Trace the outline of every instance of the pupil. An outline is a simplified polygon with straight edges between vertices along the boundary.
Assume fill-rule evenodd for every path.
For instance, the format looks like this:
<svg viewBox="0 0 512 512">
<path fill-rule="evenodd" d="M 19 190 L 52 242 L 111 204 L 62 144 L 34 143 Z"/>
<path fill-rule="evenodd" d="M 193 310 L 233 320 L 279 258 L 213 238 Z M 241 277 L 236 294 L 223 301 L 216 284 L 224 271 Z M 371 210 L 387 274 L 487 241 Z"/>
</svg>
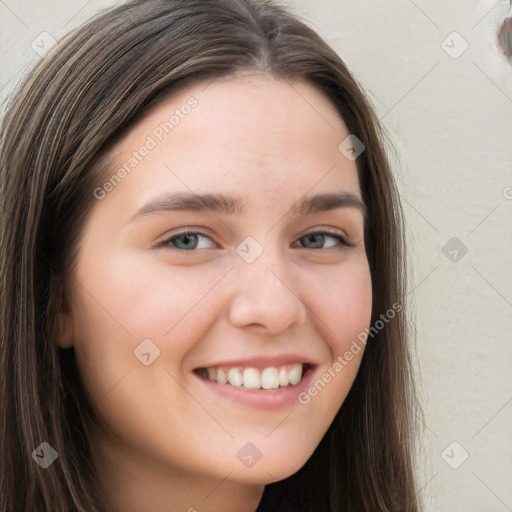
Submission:
<svg viewBox="0 0 512 512">
<path fill-rule="evenodd" d="M 190 246 L 189 242 L 192 242 L 192 246 L 194 241 L 194 237 L 196 237 L 196 235 L 189 234 L 187 235 L 183 235 L 177 240 L 180 240 L 180 238 L 186 242 L 182 245 L 185 245 L 187 249 Z"/>
<path fill-rule="evenodd" d="M 323 244 L 324 235 L 317 234 L 313 234 L 308 236 L 308 237 L 312 242 L 314 246 L 315 244 L 315 243 L 314 241 L 316 237 L 317 241 L 316 247 L 321 247 Z"/>
</svg>

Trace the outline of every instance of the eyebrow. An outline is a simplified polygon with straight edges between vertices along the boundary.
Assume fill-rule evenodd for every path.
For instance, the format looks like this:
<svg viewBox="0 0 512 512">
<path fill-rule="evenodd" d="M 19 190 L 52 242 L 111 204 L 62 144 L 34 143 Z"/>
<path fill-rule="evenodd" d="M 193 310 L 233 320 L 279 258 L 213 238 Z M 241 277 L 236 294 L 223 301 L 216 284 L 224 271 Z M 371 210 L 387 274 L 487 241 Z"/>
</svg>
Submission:
<svg viewBox="0 0 512 512">
<path fill-rule="evenodd" d="M 202 194 L 197 194 L 185 192 L 168 194 L 155 198 L 143 206 L 131 217 L 130 222 L 158 213 L 176 211 L 192 211 L 199 212 L 208 211 L 226 215 L 241 214 L 245 212 L 245 203 L 241 198 L 229 195 L 208 193 Z M 307 215 L 347 207 L 358 209 L 366 219 L 367 213 L 367 207 L 361 199 L 353 194 L 345 192 L 334 192 L 305 197 L 293 205 L 291 209 L 292 213 Z"/>
</svg>

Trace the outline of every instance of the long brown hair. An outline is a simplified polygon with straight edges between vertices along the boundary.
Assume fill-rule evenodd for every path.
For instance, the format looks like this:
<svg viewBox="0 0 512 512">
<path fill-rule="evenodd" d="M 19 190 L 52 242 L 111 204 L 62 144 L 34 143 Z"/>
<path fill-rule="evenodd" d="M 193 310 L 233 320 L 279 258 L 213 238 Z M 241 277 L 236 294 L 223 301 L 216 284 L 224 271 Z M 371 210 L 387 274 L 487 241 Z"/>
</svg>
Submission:
<svg viewBox="0 0 512 512">
<path fill-rule="evenodd" d="M 73 349 L 63 350 L 54 342 L 58 326 L 56 321 L 69 272 L 79 247 L 80 233 L 93 200 L 93 191 L 103 180 L 102 156 L 108 155 L 108 148 L 143 111 L 178 89 L 249 69 L 290 81 L 306 81 L 328 96 L 341 115 L 347 127 L 367 148 L 356 160 L 363 199 L 368 207 L 365 235 L 373 289 L 372 325 L 396 303 L 402 306 L 394 318 L 369 339 L 357 377 L 335 420 L 308 462 L 293 476 L 267 486 L 257 511 L 416 512 L 420 509 L 413 469 L 414 437 L 418 409 L 412 376 L 405 309 L 405 258 L 403 217 L 385 146 L 385 134 L 367 98 L 338 55 L 314 32 L 295 17 L 269 2 L 253 0 L 134 0 L 99 15 L 63 39 L 57 48 L 34 69 L 10 104 L 0 132 L 1 370 L 1 449 L 0 490 L 2 511 L 97 512 L 102 510 L 92 462 L 88 426 L 93 414 L 75 364 Z M 45 470 L 31 459 L 31 454 L 43 441 L 58 452 L 58 460 Z"/>
</svg>

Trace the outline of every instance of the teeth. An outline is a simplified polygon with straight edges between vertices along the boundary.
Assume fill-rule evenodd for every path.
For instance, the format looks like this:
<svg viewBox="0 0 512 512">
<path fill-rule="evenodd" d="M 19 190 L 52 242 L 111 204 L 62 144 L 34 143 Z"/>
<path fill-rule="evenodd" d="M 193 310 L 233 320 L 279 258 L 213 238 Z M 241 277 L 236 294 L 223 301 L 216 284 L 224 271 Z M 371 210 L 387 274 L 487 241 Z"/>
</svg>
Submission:
<svg viewBox="0 0 512 512">
<path fill-rule="evenodd" d="M 259 389 L 261 386 L 261 378 L 259 370 L 255 368 L 246 368 L 243 373 L 243 387 L 250 389 Z"/>
<path fill-rule="evenodd" d="M 301 381 L 303 370 L 303 366 L 300 362 L 296 364 L 283 366 L 278 368 L 274 367 L 265 368 L 261 371 L 253 367 L 242 368 L 238 367 L 226 368 L 212 368 L 202 369 L 199 373 L 203 377 L 221 384 L 228 384 L 238 387 L 243 387 L 247 389 L 259 389 L 270 390 L 297 384 Z"/>
<path fill-rule="evenodd" d="M 237 368 L 231 368 L 228 373 L 228 383 L 234 386 L 240 386 L 243 384 L 243 380 L 242 375 L 239 369 Z"/>
<path fill-rule="evenodd" d="M 277 389 L 279 386 L 279 379 L 278 370 L 275 368 L 266 368 L 261 375 L 261 387 L 264 389 Z"/>
<path fill-rule="evenodd" d="M 302 365 L 298 366 L 299 365 L 295 365 L 292 369 L 288 374 L 289 383 L 293 385 L 294 385 L 300 382 L 302 375 Z"/>
<path fill-rule="evenodd" d="M 281 367 L 279 371 L 279 385 L 282 387 L 284 387 L 288 385 L 289 383 L 288 372 L 287 372 L 285 367 Z"/>
<path fill-rule="evenodd" d="M 217 371 L 216 378 L 217 383 L 221 384 L 225 384 L 229 381 L 228 380 L 226 373 L 221 369 L 218 369 Z"/>
</svg>

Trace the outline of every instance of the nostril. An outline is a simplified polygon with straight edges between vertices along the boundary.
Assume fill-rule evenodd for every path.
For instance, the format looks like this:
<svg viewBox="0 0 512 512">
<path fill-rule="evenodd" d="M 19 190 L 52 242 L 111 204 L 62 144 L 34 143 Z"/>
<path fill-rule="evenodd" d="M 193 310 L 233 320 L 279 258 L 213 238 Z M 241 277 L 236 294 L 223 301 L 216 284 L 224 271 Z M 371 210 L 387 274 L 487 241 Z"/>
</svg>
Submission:
<svg viewBox="0 0 512 512">
<path fill-rule="evenodd" d="M 508 59 L 512 59 L 512 17 L 508 17 L 503 20 L 498 33 L 498 40 L 501 50 Z"/>
</svg>

